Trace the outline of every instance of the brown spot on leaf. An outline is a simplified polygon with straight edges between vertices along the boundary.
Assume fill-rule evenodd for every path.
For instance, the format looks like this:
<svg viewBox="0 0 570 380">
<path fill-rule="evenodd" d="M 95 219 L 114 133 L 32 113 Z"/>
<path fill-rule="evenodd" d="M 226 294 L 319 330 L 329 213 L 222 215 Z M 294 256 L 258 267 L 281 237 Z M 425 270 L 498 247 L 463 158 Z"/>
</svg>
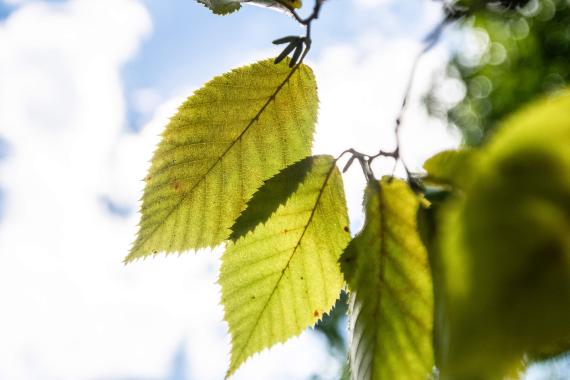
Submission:
<svg viewBox="0 0 570 380">
<path fill-rule="evenodd" d="M 320 317 L 321 315 L 321 313 L 317 310 L 316 309 L 313 313 L 313 316 L 316 317 Z"/>
<path fill-rule="evenodd" d="M 344 229 L 345 232 L 349 232 L 349 227 L 347 226 L 345 226 Z"/>
<path fill-rule="evenodd" d="M 172 188 L 177 192 L 180 192 L 181 188 L 181 183 L 177 180 L 173 180 L 171 183 Z"/>
</svg>

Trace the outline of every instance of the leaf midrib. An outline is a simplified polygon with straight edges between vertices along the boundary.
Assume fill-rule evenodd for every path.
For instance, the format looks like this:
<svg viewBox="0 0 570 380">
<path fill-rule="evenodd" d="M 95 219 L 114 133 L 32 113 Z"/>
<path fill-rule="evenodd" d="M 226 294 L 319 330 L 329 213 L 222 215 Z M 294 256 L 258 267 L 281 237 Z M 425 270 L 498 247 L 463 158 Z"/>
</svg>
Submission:
<svg viewBox="0 0 570 380">
<path fill-rule="evenodd" d="M 384 293 L 392 291 L 399 312 L 408 317 L 421 329 L 425 331 L 429 331 L 421 321 L 401 304 L 396 296 L 397 291 L 395 289 L 391 290 L 389 283 L 385 279 L 386 260 L 396 260 L 388 252 L 386 245 L 387 235 L 390 235 L 390 229 L 386 223 L 385 215 L 393 213 L 386 208 L 382 184 L 378 184 L 378 196 L 379 202 L 378 209 L 380 213 L 380 255 L 379 264 L 380 268 L 377 285 L 377 302 L 374 308 L 375 319 L 380 320 L 380 316 L 384 314 L 381 309 L 381 303 L 384 296 L 386 296 Z M 373 376 L 375 365 L 374 355 L 370 365 L 369 375 Z M 379 335 L 375 329 L 374 348 L 375 353 L 379 343 L 377 340 Z M 415 345 L 414 348 L 415 353 L 418 358 L 423 358 Z M 404 324 L 408 333 L 410 335 L 407 324 Z M 421 294 L 420 290 L 416 288 L 416 293 Z M 384 323 L 387 323 L 387 319 L 384 318 Z M 413 255 L 411 258 L 416 259 Z M 379 329 L 382 328 L 380 324 Z"/>
</svg>

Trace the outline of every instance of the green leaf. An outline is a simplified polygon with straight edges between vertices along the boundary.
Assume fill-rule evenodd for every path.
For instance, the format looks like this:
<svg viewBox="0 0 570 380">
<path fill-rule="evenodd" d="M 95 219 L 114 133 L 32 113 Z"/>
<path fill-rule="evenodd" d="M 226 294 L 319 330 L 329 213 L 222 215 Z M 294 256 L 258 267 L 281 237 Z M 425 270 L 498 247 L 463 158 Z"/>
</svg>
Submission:
<svg viewBox="0 0 570 380">
<path fill-rule="evenodd" d="M 566 337 L 542 346 L 537 349 L 527 352 L 527 360 L 532 363 L 548 361 L 560 357 L 568 355 L 570 352 L 570 339 Z"/>
<path fill-rule="evenodd" d="M 310 164 L 310 170 L 301 184 L 284 205 L 280 206 L 265 224 L 258 225 L 254 231 L 234 243 L 230 243 L 222 258 L 222 264 L 219 282 L 222 288 L 222 301 L 232 340 L 231 364 L 227 373 L 228 377 L 249 357 L 255 353 L 299 334 L 306 328 L 316 323 L 334 304 L 339 295 L 343 282 L 338 263 L 338 259 L 349 240 L 347 212 L 341 175 L 333 158 L 329 156 L 317 156 L 306 159 L 304 164 Z M 286 176 L 287 170 L 277 176 Z M 277 178 L 274 183 L 282 181 Z"/>
<path fill-rule="evenodd" d="M 341 258 L 341 267 L 350 289 L 350 322 L 351 352 L 350 357 L 353 380 L 398 379 L 426 379 L 432 370 L 433 362 L 432 336 L 433 314 L 433 299 L 431 275 L 426 251 L 418 235 L 416 217 L 420 201 L 404 181 L 386 179 L 379 182 L 370 182 L 365 193 L 365 208 L 366 218 L 364 228 L 350 243 Z"/>
<path fill-rule="evenodd" d="M 211 10 L 214 14 L 221 15 L 226 15 L 234 12 L 240 9 L 242 1 L 236 0 L 196 0 L 200 3 L 204 5 Z"/>
<path fill-rule="evenodd" d="M 248 232 L 253 231 L 258 224 L 265 223 L 280 205 L 284 204 L 287 200 L 298 188 L 308 173 L 312 168 L 316 160 L 312 157 L 308 157 L 286 168 L 277 175 L 264 182 L 263 186 L 255 193 L 248 203 L 246 209 L 240 215 L 231 228 L 232 232 L 230 236 L 231 240 L 235 241 L 240 237 L 245 236 Z"/>
<path fill-rule="evenodd" d="M 427 176 L 425 180 L 428 183 L 432 183 L 436 185 L 448 185 L 456 188 L 463 189 L 467 187 L 471 178 L 476 154 L 474 150 L 466 149 L 461 150 L 450 150 L 441 152 L 427 160 L 424 164 L 424 168 L 427 172 Z"/>
<path fill-rule="evenodd" d="M 469 191 L 447 204 L 440 214 L 441 229 L 439 251 L 446 301 L 448 328 L 442 332 L 445 355 L 442 366 L 443 379 L 499 379 L 519 368 L 525 355 L 552 351 L 561 342 L 570 342 L 570 192 L 570 91 L 562 95 L 540 101 L 507 120 L 488 146 L 483 150 Z"/>
<path fill-rule="evenodd" d="M 138 236 L 126 261 L 130 261 L 163 251 L 169 253 L 217 245 L 229 236 L 229 229 L 251 196 L 262 183 L 281 169 L 310 154 L 317 111 L 316 83 L 311 69 L 304 65 L 292 72 L 286 62 L 276 65 L 268 60 L 234 70 L 209 82 L 184 103 L 166 128 L 152 160 L 142 201 L 142 214 Z"/>
<path fill-rule="evenodd" d="M 282 10 L 286 10 L 290 8 L 301 8 L 301 0 L 196 0 L 207 7 L 215 14 L 224 15 L 232 13 L 240 9 L 242 3 L 249 3 L 269 7 L 274 7 Z"/>
</svg>

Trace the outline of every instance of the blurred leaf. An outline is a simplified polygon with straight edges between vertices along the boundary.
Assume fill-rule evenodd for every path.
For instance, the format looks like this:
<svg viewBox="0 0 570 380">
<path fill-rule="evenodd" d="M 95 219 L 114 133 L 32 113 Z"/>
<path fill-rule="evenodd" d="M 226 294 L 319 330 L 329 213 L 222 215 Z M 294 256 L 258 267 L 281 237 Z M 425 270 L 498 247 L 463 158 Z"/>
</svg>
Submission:
<svg viewBox="0 0 570 380">
<path fill-rule="evenodd" d="M 249 3 L 269 7 L 273 7 L 284 10 L 291 8 L 301 8 L 301 0 L 196 0 L 210 9 L 214 14 L 225 15 L 232 13 L 240 9 L 242 3 Z"/>
<path fill-rule="evenodd" d="M 473 11 L 475 11 L 487 8 L 488 9 L 498 11 L 509 10 L 517 9 L 525 6 L 530 0 L 457 0 L 455 6 L 461 7 L 466 7 Z"/>
<path fill-rule="evenodd" d="M 316 156 L 306 159 L 312 161 L 310 169 L 302 183 L 284 205 L 280 206 L 265 224 L 258 225 L 253 232 L 238 240 L 235 244 L 230 243 L 223 257 L 219 282 L 222 287 L 222 301 L 232 340 L 231 364 L 227 373 L 228 377 L 248 358 L 255 353 L 299 334 L 308 327 L 315 324 L 334 304 L 341 290 L 343 280 L 338 263 L 338 259 L 349 240 L 348 219 L 342 179 L 334 159 L 329 156 Z"/>
<path fill-rule="evenodd" d="M 438 185 L 448 185 L 457 188 L 465 188 L 469 183 L 472 172 L 475 159 L 475 151 L 468 149 L 462 150 L 454 150 L 444 151 L 439 153 L 427 160 L 424 164 L 424 168 L 427 172 L 426 182 Z"/>
<path fill-rule="evenodd" d="M 366 222 L 364 228 L 349 245 L 341 258 L 341 267 L 350 288 L 350 312 L 351 364 L 352 378 L 360 380 L 389 379 L 425 379 L 431 372 L 433 364 L 432 338 L 433 304 L 432 284 L 426 251 L 417 233 L 416 216 L 420 201 L 404 181 L 387 179 L 380 182 L 370 182 L 366 190 L 365 199 Z"/>
<path fill-rule="evenodd" d="M 228 237 L 232 223 L 244 208 L 246 202 L 265 179 L 270 177 L 286 166 L 310 154 L 311 145 L 317 113 L 317 97 L 315 80 L 311 70 L 306 66 L 299 67 L 275 96 L 275 93 L 292 72 L 286 62 L 276 65 L 268 60 L 234 70 L 209 82 L 182 105 L 167 127 L 152 160 L 142 201 L 142 214 L 138 236 L 126 262 L 160 252 L 177 252 L 217 245 Z"/>
<path fill-rule="evenodd" d="M 436 276 L 443 275 L 448 326 L 439 339 L 443 346 L 444 357 L 442 368 L 443 379 L 498 379 L 519 369 L 525 353 L 539 352 L 561 341 L 570 341 L 570 203 L 570 91 L 562 95 L 542 100 L 508 119 L 488 147 L 481 152 L 480 160 L 469 192 L 450 201 L 441 212 L 439 254 L 443 264 L 442 273 L 435 272 Z"/>
<path fill-rule="evenodd" d="M 487 7 L 484 11 L 478 12 L 464 23 L 465 36 L 469 36 L 469 48 L 459 49 L 448 69 L 450 76 L 459 78 L 465 83 L 466 97 L 458 104 L 444 104 L 443 108 L 453 107 L 449 110 L 437 110 L 445 100 L 432 101 L 431 111 L 447 114 L 450 122 L 461 129 L 468 145 L 480 145 L 490 138 L 501 120 L 527 103 L 540 96 L 558 91 L 566 86 L 570 80 L 570 65 L 567 60 L 570 55 L 570 34 L 567 29 L 570 24 L 570 7 L 566 0 L 539 0 L 530 2 L 519 11 L 509 12 L 495 12 Z M 519 1 L 509 1 L 513 3 L 522 3 Z"/>
<path fill-rule="evenodd" d="M 231 228 L 232 232 L 229 238 L 234 241 L 252 231 L 253 231 L 258 224 L 265 223 L 269 218 L 298 188 L 315 162 L 314 157 L 308 157 L 284 169 L 277 175 L 265 181 L 261 187 L 248 202 L 247 207 L 240 215 Z"/>
<path fill-rule="evenodd" d="M 440 224 L 438 218 L 441 209 L 455 192 L 449 191 L 442 191 L 440 197 L 431 201 L 429 205 L 422 203 L 418 209 L 417 218 L 417 223 L 419 235 L 423 244 L 427 249 L 429 263 L 432 275 L 434 304 L 433 339 L 434 363 L 437 368 L 441 367 L 443 354 L 442 349 L 444 344 L 441 341 L 448 322 L 446 322 L 447 314 L 445 303 L 445 291 L 442 274 L 443 266 L 437 247 L 438 237 L 440 233 Z"/>
</svg>

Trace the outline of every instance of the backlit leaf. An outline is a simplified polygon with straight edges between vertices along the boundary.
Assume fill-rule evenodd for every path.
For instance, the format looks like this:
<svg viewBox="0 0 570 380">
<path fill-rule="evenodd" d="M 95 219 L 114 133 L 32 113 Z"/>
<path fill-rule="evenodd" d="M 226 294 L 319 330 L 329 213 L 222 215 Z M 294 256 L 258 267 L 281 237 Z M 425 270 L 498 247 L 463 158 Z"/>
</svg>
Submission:
<svg viewBox="0 0 570 380">
<path fill-rule="evenodd" d="M 541 101 L 508 119 L 488 146 L 482 150 L 470 189 L 462 196 L 458 196 L 445 207 L 440 216 L 441 230 L 439 248 L 443 270 L 448 326 L 442 335 L 444 357 L 442 371 L 443 379 L 500 379 L 518 369 L 525 355 L 533 356 L 542 353 L 554 353 L 570 340 L 570 205 L 570 92 Z"/>
<path fill-rule="evenodd" d="M 270 216 L 275 212 L 280 205 L 284 204 L 287 200 L 297 189 L 313 166 L 315 159 L 310 157 L 298 162 L 286 168 L 277 175 L 264 182 L 263 186 L 254 195 L 250 200 L 246 208 L 234 223 L 230 237 L 234 241 L 250 232 L 260 223 L 265 223 Z"/>
<path fill-rule="evenodd" d="M 456 188 L 464 188 L 468 186 L 472 173 L 472 167 L 475 163 L 476 158 L 476 154 L 474 150 L 463 149 L 465 150 L 454 150 L 444 151 L 439 153 L 427 160 L 424 164 L 424 168 L 427 172 L 427 176 L 425 180 L 428 183 L 432 183 L 436 185 L 449 185 Z"/>
<path fill-rule="evenodd" d="M 292 73 L 286 62 L 276 65 L 267 60 L 234 70 L 209 82 L 186 101 L 163 132 L 161 141 L 154 155 L 146 181 L 141 210 L 142 214 L 138 236 L 126 261 L 161 252 L 177 252 L 217 245 L 229 236 L 229 229 L 251 196 L 263 182 L 283 168 L 310 154 L 317 110 L 316 84 L 311 70 L 303 65 Z"/>
<path fill-rule="evenodd" d="M 370 182 L 365 192 L 365 208 L 366 218 L 364 228 L 350 243 L 341 258 L 341 266 L 350 290 L 350 323 L 351 350 L 350 357 L 353 380 L 406 379 L 426 379 L 432 370 L 433 362 L 432 340 L 433 304 L 432 284 L 427 254 L 417 232 L 416 217 L 420 201 L 404 181 L 386 179 L 379 182 Z"/>
<path fill-rule="evenodd" d="M 343 282 L 338 260 L 349 239 L 348 222 L 342 179 L 334 159 L 329 156 L 317 156 L 306 159 L 302 165 L 310 165 L 310 169 L 300 186 L 282 206 L 263 224 L 258 225 L 253 232 L 233 243 L 229 244 L 223 256 L 219 282 L 222 288 L 222 301 L 232 340 L 231 364 L 227 374 L 229 376 L 249 357 L 255 353 L 299 334 L 306 328 L 315 324 L 334 304 L 339 295 Z M 286 176 L 287 170 L 277 176 Z M 281 179 L 273 179 L 278 184 Z"/>
<path fill-rule="evenodd" d="M 301 8 L 301 0 L 196 0 L 210 9 L 214 14 L 225 15 L 236 11 L 240 9 L 242 3 L 249 3 L 263 6 L 276 8 L 282 10 L 286 10 L 289 8 Z"/>
</svg>

